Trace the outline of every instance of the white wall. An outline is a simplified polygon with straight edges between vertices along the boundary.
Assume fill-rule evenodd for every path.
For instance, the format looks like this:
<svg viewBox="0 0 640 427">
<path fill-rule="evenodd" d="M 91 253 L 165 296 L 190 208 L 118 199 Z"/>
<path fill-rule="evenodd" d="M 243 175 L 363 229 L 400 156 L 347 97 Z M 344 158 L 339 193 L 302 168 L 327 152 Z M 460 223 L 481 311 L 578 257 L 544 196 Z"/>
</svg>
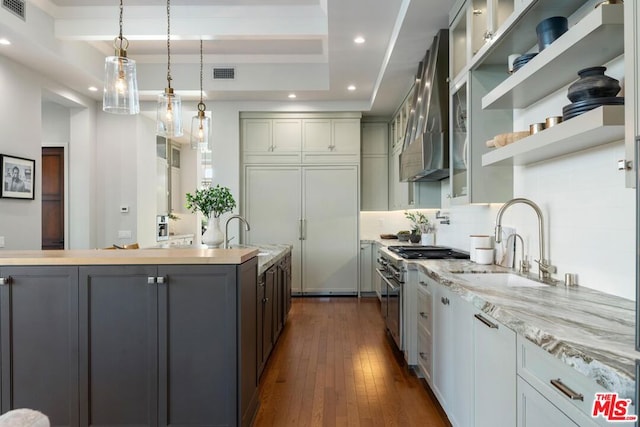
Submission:
<svg viewBox="0 0 640 427">
<path fill-rule="evenodd" d="M 5 249 L 41 249 L 41 204 L 40 200 L 41 186 L 41 89 L 36 75 L 0 55 L 0 86 L 3 92 L 0 104 L 0 153 L 36 160 L 34 186 L 35 200 L 0 199 L 0 236 L 5 237 Z"/>
</svg>

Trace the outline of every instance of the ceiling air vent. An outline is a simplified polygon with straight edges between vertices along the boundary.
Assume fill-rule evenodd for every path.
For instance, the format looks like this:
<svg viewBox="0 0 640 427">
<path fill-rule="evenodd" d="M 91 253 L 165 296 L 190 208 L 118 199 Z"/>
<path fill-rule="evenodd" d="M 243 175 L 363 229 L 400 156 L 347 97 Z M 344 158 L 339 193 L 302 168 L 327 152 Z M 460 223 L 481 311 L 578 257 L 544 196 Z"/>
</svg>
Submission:
<svg viewBox="0 0 640 427">
<path fill-rule="evenodd" d="M 213 79 L 216 80 L 234 80 L 235 78 L 235 68 L 229 67 L 223 67 L 225 68 L 218 67 L 214 67 L 213 70 Z"/>
<path fill-rule="evenodd" d="M 23 0 L 2 0 L 2 7 L 22 19 L 26 21 L 26 2 Z"/>
</svg>

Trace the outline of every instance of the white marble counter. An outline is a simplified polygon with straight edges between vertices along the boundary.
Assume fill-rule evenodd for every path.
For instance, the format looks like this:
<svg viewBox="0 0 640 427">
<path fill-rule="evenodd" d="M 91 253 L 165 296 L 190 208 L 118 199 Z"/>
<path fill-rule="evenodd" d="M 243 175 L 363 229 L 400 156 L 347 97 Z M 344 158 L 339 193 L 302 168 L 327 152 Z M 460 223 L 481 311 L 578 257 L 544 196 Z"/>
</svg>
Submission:
<svg viewBox="0 0 640 427">
<path fill-rule="evenodd" d="M 293 246 L 289 244 L 254 244 L 250 245 L 231 245 L 231 248 L 258 248 L 258 275 L 260 275 L 273 265 L 282 259 L 286 254 L 291 252 Z"/>
<path fill-rule="evenodd" d="M 513 271 L 496 265 L 480 265 L 469 261 L 457 260 L 405 260 L 407 267 L 420 270 L 494 318 L 610 391 L 618 392 L 622 397 L 635 400 L 635 359 L 640 359 L 640 355 L 634 348 L 635 326 L 635 302 L 585 287 L 565 287 L 562 282 L 556 282 L 557 286 L 527 287 L 478 286 L 464 279 L 464 274 L 454 274 L 453 271 L 480 272 L 502 272 Z"/>
</svg>

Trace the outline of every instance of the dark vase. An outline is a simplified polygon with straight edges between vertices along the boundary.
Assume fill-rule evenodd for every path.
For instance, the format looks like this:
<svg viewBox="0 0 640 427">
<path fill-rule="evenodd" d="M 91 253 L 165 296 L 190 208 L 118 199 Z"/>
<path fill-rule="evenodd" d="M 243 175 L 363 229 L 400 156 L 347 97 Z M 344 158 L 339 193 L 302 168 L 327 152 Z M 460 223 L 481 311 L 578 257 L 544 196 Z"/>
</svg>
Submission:
<svg viewBox="0 0 640 427">
<path fill-rule="evenodd" d="M 568 97 L 572 102 L 576 102 L 588 99 L 594 98 L 615 97 L 621 89 L 618 80 L 605 75 L 606 67 L 600 66 L 587 68 L 578 71 L 579 79 L 568 87 Z"/>
<path fill-rule="evenodd" d="M 536 31 L 538 42 L 539 51 L 541 51 L 552 43 L 563 34 L 568 31 L 568 21 L 566 17 L 556 16 L 545 19 L 536 26 Z"/>
<path fill-rule="evenodd" d="M 419 243 L 421 240 L 421 234 L 419 234 L 414 230 L 413 230 L 410 235 L 409 240 L 413 243 Z"/>
</svg>

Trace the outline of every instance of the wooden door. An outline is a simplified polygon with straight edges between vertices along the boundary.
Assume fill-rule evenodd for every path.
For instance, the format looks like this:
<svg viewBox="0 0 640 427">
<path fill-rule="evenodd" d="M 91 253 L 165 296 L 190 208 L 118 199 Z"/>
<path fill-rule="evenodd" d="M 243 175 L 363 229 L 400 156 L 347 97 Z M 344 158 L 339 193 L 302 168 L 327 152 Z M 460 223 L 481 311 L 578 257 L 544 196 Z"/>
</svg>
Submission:
<svg viewBox="0 0 640 427">
<path fill-rule="evenodd" d="M 64 249 L 64 237 L 65 233 L 64 224 L 64 147 L 42 147 L 42 249 Z"/>
</svg>

